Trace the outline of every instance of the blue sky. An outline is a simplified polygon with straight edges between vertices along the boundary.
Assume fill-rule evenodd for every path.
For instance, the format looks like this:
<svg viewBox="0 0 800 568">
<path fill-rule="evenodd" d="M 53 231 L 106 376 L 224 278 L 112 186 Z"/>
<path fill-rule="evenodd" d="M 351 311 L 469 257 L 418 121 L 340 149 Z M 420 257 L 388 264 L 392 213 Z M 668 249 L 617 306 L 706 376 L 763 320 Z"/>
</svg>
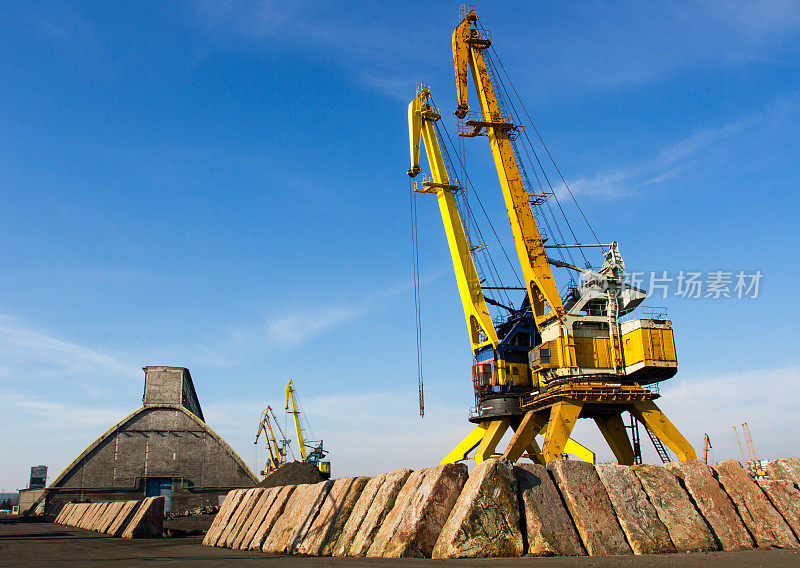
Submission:
<svg viewBox="0 0 800 568">
<path fill-rule="evenodd" d="M 101 432 L 140 404 L 144 364 L 189 366 L 207 419 L 252 466 L 258 413 L 267 403 L 281 407 L 284 383 L 292 377 L 315 430 L 329 445 L 335 476 L 433 464 L 468 430 L 470 350 L 435 201 L 419 200 L 427 417 L 417 417 L 414 320 L 408 205 L 406 107 L 419 80 L 429 84 L 443 112 L 443 125 L 454 133 L 455 94 L 449 41 L 459 7 L 445 3 L 184 2 L 119 5 L 36 1 L 5 7 L 0 27 L 0 242 L 0 421 L 6 457 L 0 464 L 0 490 L 24 487 L 29 466 L 45 462 L 53 476 Z M 800 277 L 796 248 L 800 149 L 800 10 L 794 2 L 684 2 L 488 3 L 477 7 L 482 24 L 492 31 L 495 49 L 601 240 L 619 240 L 629 270 L 763 272 L 758 299 L 664 299 L 675 329 L 681 371 L 663 387 L 662 406 L 697 447 L 708 431 L 718 460 L 738 456 L 730 426 L 747 420 L 763 457 L 798 455 L 800 361 L 792 338 L 798 311 L 789 290 Z M 470 175 L 508 238 L 497 181 L 484 139 L 467 141 Z M 591 426 L 581 424 L 577 434 L 606 460 L 611 456 Z"/>
</svg>

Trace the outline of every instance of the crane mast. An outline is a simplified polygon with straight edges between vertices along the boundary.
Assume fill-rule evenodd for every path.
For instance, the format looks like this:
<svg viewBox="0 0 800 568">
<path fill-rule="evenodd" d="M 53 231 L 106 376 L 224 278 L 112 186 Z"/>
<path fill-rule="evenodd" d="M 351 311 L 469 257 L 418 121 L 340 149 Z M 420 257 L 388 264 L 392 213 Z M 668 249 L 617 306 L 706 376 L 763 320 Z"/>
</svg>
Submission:
<svg viewBox="0 0 800 568">
<path fill-rule="evenodd" d="M 412 178 L 419 173 L 420 138 L 424 141 L 432 178 L 414 186 L 416 191 L 437 194 L 469 332 L 474 359 L 472 376 L 477 408 L 469 420 L 477 425 L 444 459 L 443 463 L 465 460 L 473 450 L 476 463 L 491 456 L 508 428 L 515 432 L 503 456 L 515 462 L 524 453 L 541 464 L 570 452 L 593 459 L 593 454 L 569 438 L 577 418 L 593 418 L 620 464 L 633 464 L 634 454 L 621 414 L 627 411 L 682 459 L 695 459 L 694 449 L 653 402 L 660 394 L 645 387 L 674 376 L 677 368 L 671 322 L 665 319 L 636 319 L 623 322 L 619 319 L 634 310 L 646 296 L 646 292 L 625 283 L 625 266 L 617 243 L 590 245 L 603 247 L 604 265 L 596 271 L 549 258 L 532 206 L 541 203 L 551 195 L 532 191 L 521 171 L 514 140 L 524 128 L 503 112 L 484 52 L 491 44 L 488 33 L 477 27 L 477 13 L 471 9 L 453 31 L 452 42 L 458 104 L 454 114 L 461 120 L 459 136 L 488 138 L 527 294 L 519 309 L 505 307 L 511 312 L 503 322 L 493 324 L 472 257 L 473 247 L 466 238 L 454 197 L 459 188 L 448 176 L 434 125 L 441 117 L 431 102 L 429 89 L 421 89 L 409 106 L 409 128 Z M 571 287 L 563 299 L 550 266 L 566 268 L 581 273 L 581 285 Z M 468 98 L 470 76 L 481 108 L 479 113 L 470 113 Z M 540 450 L 534 437 L 541 433 L 545 438 Z"/>
<path fill-rule="evenodd" d="M 269 454 L 269 459 L 264 470 L 260 474 L 268 475 L 286 463 L 286 459 L 287 447 L 289 442 L 283 432 L 271 407 L 267 405 L 267 408 L 261 413 L 259 425 L 255 439 L 253 444 L 257 444 L 262 431 L 267 442 L 267 447 Z M 281 446 L 279 446 L 272 425 L 273 421 L 281 435 Z"/>
<path fill-rule="evenodd" d="M 302 411 L 298 409 L 295 392 L 292 379 L 286 384 L 286 399 L 285 408 L 288 413 L 292 414 L 302 461 L 308 463 L 315 465 L 319 470 L 325 479 L 330 478 L 331 470 L 329 461 L 323 461 L 328 452 L 323 449 L 323 440 L 315 441 L 307 440 L 304 435 L 300 420 L 300 415 Z"/>
</svg>

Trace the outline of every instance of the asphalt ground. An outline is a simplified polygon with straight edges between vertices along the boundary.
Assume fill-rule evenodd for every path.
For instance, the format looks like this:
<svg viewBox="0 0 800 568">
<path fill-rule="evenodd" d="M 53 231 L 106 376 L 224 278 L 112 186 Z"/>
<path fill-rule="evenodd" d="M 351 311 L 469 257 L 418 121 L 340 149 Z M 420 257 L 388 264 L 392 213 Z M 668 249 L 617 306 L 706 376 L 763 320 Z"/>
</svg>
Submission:
<svg viewBox="0 0 800 568">
<path fill-rule="evenodd" d="M 293 557 L 202 546 L 202 537 L 194 537 L 129 541 L 71 527 L 49 523 L 2 520 L 0 524 L 0 567 L 57 567 L 64 566 L 141 567 L 168 566 L 205 567 L 229 566 L 244 567 L 254 566 L 321 567 L 325 566 L 360 567 L 383 567 L 387 566 L 422 567 L 446 565 L 456 567 L 523 567 L 559 568 L 563 567 L 676 568 L 710 567 L 717 568 L 799 567 L 800 563 L 800 550 L 758 550 L 734 552 L 635 556 L 552 558 L 530 557 L 507 559 L 433 560 Z"/>
</svg>

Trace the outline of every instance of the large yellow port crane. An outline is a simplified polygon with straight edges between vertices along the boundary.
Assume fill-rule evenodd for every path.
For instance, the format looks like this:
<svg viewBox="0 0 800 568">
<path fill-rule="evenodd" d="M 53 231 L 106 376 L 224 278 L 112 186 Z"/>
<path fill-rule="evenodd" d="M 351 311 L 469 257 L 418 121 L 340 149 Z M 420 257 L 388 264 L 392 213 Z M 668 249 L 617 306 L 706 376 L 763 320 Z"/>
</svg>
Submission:
<svg viewBox="0 0 800 568">
<path fill-rule="evenodd" d="M 576 244 L 545 244 L 533 209 L 553 196 L 552 192 L 534 190 L 520 166 L 520 154 L 514 141 L 524 129 L 516 118 L 502 108 L 485 51 L 492 45 L 489 34 L 478 26 L 476 10 L 465 12 L 452 37 L 458 104 L 454 114 L 461 120 L 459 136 L 488 138 L 495 164 L 521 270 L 525 296 L 518 309 L 487 298 L 472 257 L 482 245 L 468 242 L 454 198 L 462 189 L 447 170 L 434 125 L 441 118 L 426 87 L 420 90 L 409 106 L 411 160 L 410 177 L 421 173 L 419 162 L 420 139 L 424 144 L 430 168 L 430 179 L 415 184 L 415 191 L 437 195 L 464 310 L 473 354 L 472 380 L 477 405 L 470 420 L 477 425 L 441 462 L 466 460 L 473 449 L 476 463 L 491 457 L 509 427 L 515 433 L 502 455 L 514 462 L 526 452 L 531 459 L 543 463 L 569 453 L 593 459 L 590 452 L 569 438 L 577 418 L 593 419 L 620 464 L 633 464 L 638 458 L 630 441 L 622 415 L 627 412 L 646 429 L 664 460 L 663 441 L 681 460 L 695 459 L 695 451 L 654 402 L 660 395 L 650 386 L 673 376 L 678 369 L 671 322 L 665 318 L 622 319 L 644 300 L 646 292 L 625 283 L 625 266 L 617 243 Z M 600 247 L 603 252 L 603 264 L 597 271 L 547 256 L 547 250 L 588 247 Z M 568 286 L 562 297 L 550 266 L 565 268 L 580 275 L 580 285 Z M 470 75 L 481 107 L 480 113 L 469 113 L 468 92 Z M 510 312 L 496 326 L 489 313 L 487 301 Z M 535 438 L 541 433 L 545 437 L 540 448 Z"/>
</svg>

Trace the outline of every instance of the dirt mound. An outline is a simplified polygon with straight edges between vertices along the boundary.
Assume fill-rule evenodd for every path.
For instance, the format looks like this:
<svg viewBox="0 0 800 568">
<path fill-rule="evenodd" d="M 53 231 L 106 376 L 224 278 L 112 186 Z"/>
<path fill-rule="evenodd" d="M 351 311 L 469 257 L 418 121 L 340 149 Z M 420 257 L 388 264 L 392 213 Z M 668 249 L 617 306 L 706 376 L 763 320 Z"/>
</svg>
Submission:
<svg viewBox="0 0 800 568">
<path fill-rule="evenodd" d="M 313 484 L 325 480 L 317 467 L 313 464 L 296 461 L 287 463 L 261 481 L 257 486 L 266 488 L 286 485 L 307 484 Z"/>
</svg>

